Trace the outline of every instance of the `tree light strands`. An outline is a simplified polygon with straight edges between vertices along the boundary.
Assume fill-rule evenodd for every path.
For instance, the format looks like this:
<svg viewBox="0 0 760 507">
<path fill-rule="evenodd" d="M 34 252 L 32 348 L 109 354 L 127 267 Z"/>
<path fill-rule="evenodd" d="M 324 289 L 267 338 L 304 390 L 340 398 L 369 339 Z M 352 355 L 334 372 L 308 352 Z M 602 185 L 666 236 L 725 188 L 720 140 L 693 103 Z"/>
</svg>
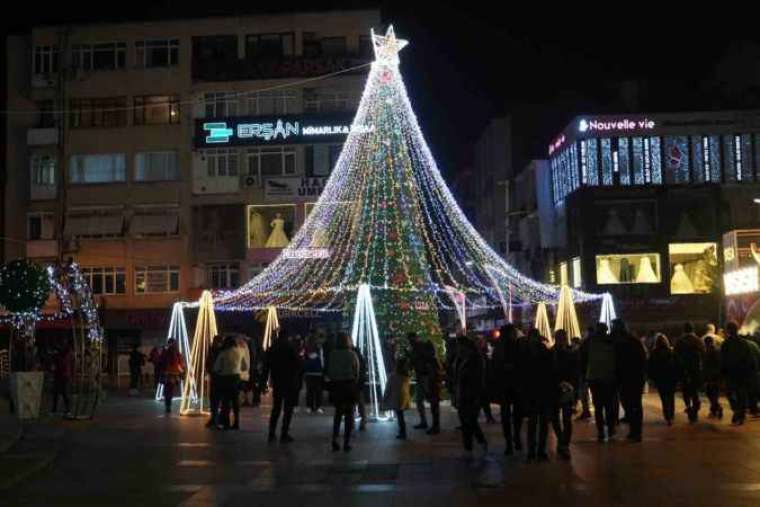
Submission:
<svg viewBox="0 0 760 507">
<path fill-rule="evenodd" d="M 612 295 L 608 292 L 603 295 L 600 315 L 599 322 L 604 322 L 607 326 L 610 330 L 612 321 L 617 318 L 613 300 Z"/>
<path fill-rule="evenodd" d="M 387 376 L 374 308 L 369 285 L 363 283 L 358 290 L 351 335 L 354 346 L 360 351 L 367 364 L 367 368 L 371 410 L 371 416 L 377 419 L 385 418 L 381 411 L 380 406 L 387 380 Z"/>
<path fill-rule="evenodd" d="M 466 295 L 465 302 L 467 310 L 504 307 L 503 296 L 511 288 L 513 304 L 556 301 L 559 295 L 558 287 L 535 281 L 521 274 L 490 248 L 471 225 L 448 189 L 422 134 L 400 74 L 398 54 L 407 42 L 397 39 L 390 26 L 385 35 L 371 34 L 375 55 L 351 130 L 322 193 L 303 224 L 280 255 L 258 275 L 237 290 L 215 292 L 215 308 L 220 311 L 248 311 L 276 306 L 279 310 L 341 312 L 350 306 L 361 284 L 368 284 L 372 292 L 378 317 L 385 327 L 385 315 L 400 313 L 384 310 L 395 305 L 400 309 L 428 307 L 430 312 L 456 309 L 446 291 L 446 286 L 455 287 Z M 595 300 L 601 296 L 574 291 L 575 301 Z M 330 255 L 303 255 L 316 249 Z"/>
<path fill-rule="evenodd" d="M 189 344 L 189 340 L 184 313 L 184 307 L 183 303 L 178 302 L 173 305 L 169 331 L 167 337 L 167 342 L 171 339 L 175 340 L 179 347 L 180 354 L 185 358 L 189 358 L 191 354 Z M 163 381 L 157 385 L 155 400 L 160 401 L 163 399 L 164 387 Z M 196 386 L 192 385 L 189 395 L 193 398 L 197 398 Z M 180 391 L 184 397 L 184 381 L 181 381 Z"/>
<path fill-rule="evenodd" d="M 572 292 L 567 285 L 562 285 L 560 292 L 560 296 L 557 308 L 557 316 L 555 324 L 555 330 L 564 329 L 567 333 L 570 339 L 581 336 L 581 332 L 579 323 L 573 300 Z"/>
<path fill-rule="evenodd" d="M 550 346 L 553 346 L 554 342 L 553 335 L 550 324 L 546 305 L 544 302 L 540 302 L 537 306 L 535 323 L 534 326 L 538 331 L 541 336 L 545 338 Z"/>
<path fill-rule="evenodd" d="M 445 286 L 446 292 L 454 305 L 457 317 L 460 323 L 461 332 L 465 334 L 467 329 L 466 322 L 466 296 L 464 292 L 457 290 L 455 287 Z"/>
<path fill-rule="evenodd" d="M 491 282 L 492 286 L 498 297 L 505 318 L 507 322 L 512 323 L 512 287 L 510 283 L 508 286 L 509 302 L 505 300 L 504 294 L 499 284 L 491 271 L 493 269 L 490 265 L 485 267 L 485 272 Z"/>
<path fill-rule="evenodd" d="M 274 306 L 269 306 L 267 309 L 267 317 L 262 345 L 263 350 L 266 351 L 272 346 L 274 338 L 276 337 L 279 332 L 280 326 L 277 311 Z"/>
<path fill-rule="evenodd" d="M 180 415 L 199 415 L 209 413 L 207 386 L 205 380 L 205 367 L 212 338 L 218 334 L 212 296 L 209 291 L 204 291 L 199 301 L 199 308 L 194 335 L 191 354 L 187 364 L 180 410 Z M 190 394 L 194 391 L 198 394 L 194 397 Z"/>
</svg>

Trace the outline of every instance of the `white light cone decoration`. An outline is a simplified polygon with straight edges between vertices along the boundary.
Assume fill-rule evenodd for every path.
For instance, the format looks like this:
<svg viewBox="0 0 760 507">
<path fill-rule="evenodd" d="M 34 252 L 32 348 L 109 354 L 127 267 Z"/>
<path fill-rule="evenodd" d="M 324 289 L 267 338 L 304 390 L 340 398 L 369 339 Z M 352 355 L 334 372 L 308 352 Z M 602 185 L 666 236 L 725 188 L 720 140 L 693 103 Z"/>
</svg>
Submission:
<svg viewBox="0 0 760 507">
<path fill-rule="evenodd" d="M 491 267 L 486 265 L 485 272 L 492 285 L 493 289 L 497 296 L 503 311 L 505 319 L 510 323 L 512 322 L 512 310 L 511 306 L 512 302 L 512 288 L 511 284 L 508 284 L 508 288 L 509 300 L 507 301 L 504 296 L 504 293 L 495 277 L 491 272 Z"/>
<path fill-rule="evenodd" d="M 385 418 L 380 409 L 380 404 L 382 400 L 387 379 L 387 375 L 369 285 L 361 284 L 358 290 L 351 335 L 354 346 L 361 352 L 367 363 L 367 369 L 369 386 L 371 418 L 379 419 Z"/>
<path fill-rule="evenodd" d="M 537 307 L 535 323 L 534 327 L 538 330 L 539 334 L 545 338 L 550 346 L 552 346 L 554 342 L 546 305 L 544 302 L 540 302 Z"/>
<path fill-rule="evenodd" d="M 601 311 L 599 321 L 605 323 L 610 330 L 611 324 L 613 320 L 617 318 L 612 296 L 609 292 L 603 295 Z"/>
<path fill-rule="evenodd" d="M 174 339 L 178 345 L 180 353 L 184 358 L 188 358 L 190 354 L 189 340 L 184 313 L 184 307 L 183 303 L 178 302 L 173 305 L 169 331 L 168 330 L 167 340 Z M 160 382 L 157 387 L 155 399 L 160 402 L 163 398 L 164 384 Z M 196 398 L 197 394 L 194 385 L 189 394 L 192 398 Z M 184 394 L 184 379 L 180 387 L 180 393 Z"/>
<path fill-rule="evenodd" d="M 560 296 L 557 308 L 557 316 L 555 324 L 555 330 L 564 329 L 567 333 L 569 339 L 582 336 L 579 323 L 573 300 L 572 292 L 567 285 L 562 285 L 560 292 Z"/>
<path fill-rule="evenodd" d="M 464 215 L 448 188 L 426 143 L 409 99 L 399 68 L 399 51 L 406 45 L 390 27 L 385 35 L 372 34 L 375 56 L 356 115 L 340 155 L 320 196 L 303 224 L 277 259 L 239 289 L 214 293 L 216 311 L 248 311 L 275 306 L 280 310 L 341 312 L 351 305 L 360 284 L 369 283 L 376 305 L 387 299 L 430 302 L 440 310 L 455 310 L 445 290 L 446 284 L 465 292 L 468 309 L 504 307 L 486 269 L 490 265 L 493 278 L 504 294 L 511 285 L 515 304 L 557 300 L 559 288 L 527 278 L 510 265 L 484 241 Z M 575 301 L 598 300 L 601 296 L 575 291 Z"/>
<path fill-rule="evenodd" d="M 184 383 L 182 400 L 180 410 L 180 415 L 197 415 L 209 413 L 208 387 L 205 381 L 205 367 L 212 340 L 218 333 L 212 296 L 209 291 L 204 291 L 199 300 L 199 307 L 190 358 L 187 362 L 187 369 Z M 190 395 L 194 389 L 198 395 L 194 398 Z"/>
<path fill-rule="evenodd" d="M 460 324 L 460 329 L 463 334 L 465 334 L 467 330 L 466 319 L 466 296 L 464 292 L 460 291 L 455 288 L 450 286 L 446 286 L 445 289 L 453 304 Z"/>
<path fill-rule="evenodd" d="M 274 306 L 267 307 L 267 317 L 262 345 L 264 351 L 268 350 L 272 345 L 274 340 L 279 332 L 280 326 L 277 311 Z"/>
</svg>

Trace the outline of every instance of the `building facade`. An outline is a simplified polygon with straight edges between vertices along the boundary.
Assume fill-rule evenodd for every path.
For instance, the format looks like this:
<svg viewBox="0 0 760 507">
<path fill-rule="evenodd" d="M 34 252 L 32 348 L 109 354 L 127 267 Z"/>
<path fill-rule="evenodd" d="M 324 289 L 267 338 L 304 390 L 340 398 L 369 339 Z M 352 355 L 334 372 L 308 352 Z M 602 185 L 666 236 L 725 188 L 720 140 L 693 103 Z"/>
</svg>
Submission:
<svg viewBox="0 0 760 507">
<path fill-rule="evenodd" d="M 43 27 L 8 39 L 8 110 L 6 170 L 4 258 L 28 257 L 42 263 L 72 257 L 82 266 L 101 305 L 106 333 L 154 343 L 164 340 L 171 304 L 176 301 L 196 299 L 204 288 L 222 289 L 239 287 L 274 259 L 301 225 L 319 195 L 342 146 L 360 98 L 372 52 L 369 29 L 381 27 L 377 10 L 365 10 L 136 23 Z"/>
<path fill-rule="evenodd" d="M 724 261 L 722 243 L 724 234 L 737 229 L 752 229 L 760 226 L 760 208 L 753 200 L 760 195 L 760 111 L 577 117 L 549 145 L 553 221 L 565 225 L 566 237 L 560 239 L 560 261 L 554 266 L 555 278 L 567 281 L 573 286 L 595 292 L 611 291 L 624 308 L 623 315 L 640 325 L 663 326 L 689 320 L 700 322 L 720 320 L 723 314 L 722 266 Z"/>
</svg>

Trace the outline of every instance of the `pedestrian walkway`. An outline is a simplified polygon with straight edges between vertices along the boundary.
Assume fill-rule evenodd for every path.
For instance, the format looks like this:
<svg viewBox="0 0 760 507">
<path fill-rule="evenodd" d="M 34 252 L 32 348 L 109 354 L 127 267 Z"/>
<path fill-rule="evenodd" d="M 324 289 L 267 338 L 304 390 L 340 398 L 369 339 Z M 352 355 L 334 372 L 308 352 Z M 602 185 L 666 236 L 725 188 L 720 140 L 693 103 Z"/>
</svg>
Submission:
<svg viewBox="0 0 760 507">
<path fill-rule="evenodd" d="M 395 441 L 395 422 L 375 423 L 357 435 L 353 453 L 332 453 L 330 447 L 331 416 L 300 413 L 294 418 L 293 435 L 297 440 L 291 445 L 266 445 L 268 407 L 243 409 L 242 431 L 213 431 L 203 428 L 204 419 L 162 415 L 162 406 L 148 399 L 114 398 L 102 406 L 95 422 L 60 422 L 68 430 L 57 462 L 7 493 L 8 505 L 225 505 L 330 506 L 409 506 L 476 505 L 481 506 L 594 505 L 749 505 L 760 501 L 760 421 L 751 421 L 743 428 L 733 428 L 726 422 L 703 421 L 691 426 L 681 411 L 674 427 L 670 428 L 660 421 L 658 404 L 650 395 L 645 407 L 644 443 L 627 443 L 622 438 L 603 445 L 596 443 L 593 423 L 577 422 L 570 464 L 553 459 L 548 463 L 525 465 L 523 456 L 504 457 L 499 425 L 484 425 L 491 444 L 490 455 L 463 453 L 453 412 L 444 409 L 444 432 L 435 438 L 413 431 L 410 442 Z M 413 411 L 407 417 L 414 423 Z"/>
</svg>

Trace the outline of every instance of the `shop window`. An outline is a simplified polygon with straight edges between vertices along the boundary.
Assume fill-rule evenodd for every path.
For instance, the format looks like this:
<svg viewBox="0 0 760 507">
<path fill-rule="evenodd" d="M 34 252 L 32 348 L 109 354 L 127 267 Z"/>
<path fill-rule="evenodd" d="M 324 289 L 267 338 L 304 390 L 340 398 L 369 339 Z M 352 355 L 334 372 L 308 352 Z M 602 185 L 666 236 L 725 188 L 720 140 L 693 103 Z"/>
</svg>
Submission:
<svg viewBox="0 0 760 507">
<path fill-rule="evenodd" d="M 598 285 L 633 284 L 648 284 L 661 283 L 660 255 L 656 253 L 633 253 L 631 254 L 612 254 L 596 256 L 596 276 Z"/>
<path fill-rule="evenodd" d="M 576 257 L 572 259 L 572 284 L 573 288 L 580 288 L 582 284 L 581 269 L 581 262 L 580 257 Z"/>
<path fill-rule="evenodd" d="M 713 291 L 717 282 L 718 274 L 717 243 L 673 243 L 669 244 L 670 290 L 672 294 L 688 294 L 709 293 Z"/>
<path fill-rule="evenodd" d="M 283 248 L 287 247 L 296 230 L 295 217 L 295 204 L 278 204 L 276 205 L 249 205 L 247 212 L 247 228 L 248 248 Z"/>
</svg>

